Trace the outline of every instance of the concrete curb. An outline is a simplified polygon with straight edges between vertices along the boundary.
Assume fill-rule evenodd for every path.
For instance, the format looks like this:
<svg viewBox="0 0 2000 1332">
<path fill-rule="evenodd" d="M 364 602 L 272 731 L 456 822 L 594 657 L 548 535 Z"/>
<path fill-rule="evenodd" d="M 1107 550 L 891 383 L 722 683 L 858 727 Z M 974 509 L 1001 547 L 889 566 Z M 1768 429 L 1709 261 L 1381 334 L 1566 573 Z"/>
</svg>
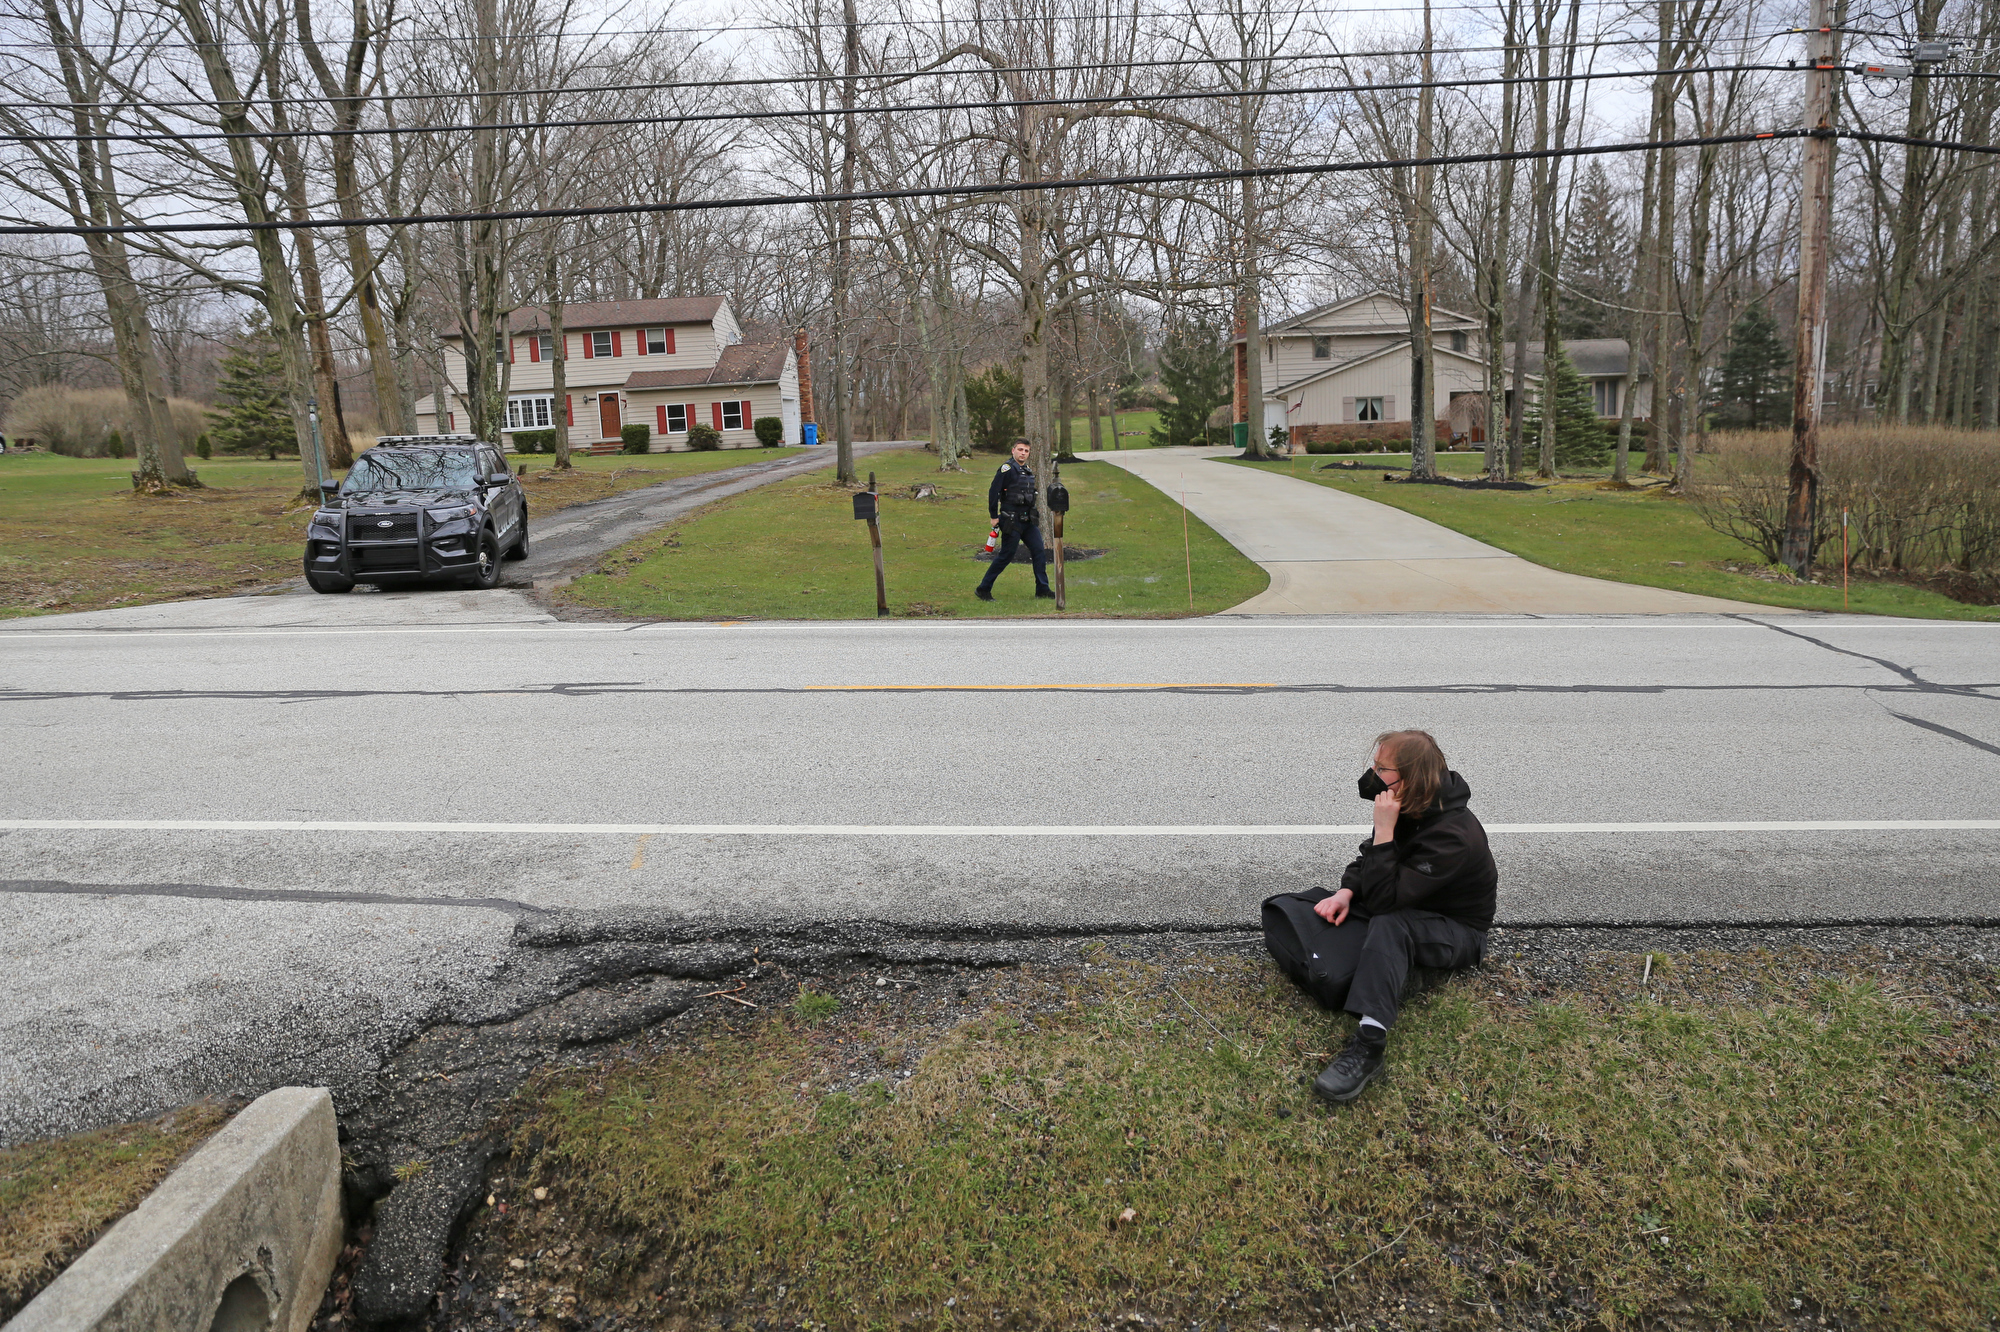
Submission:
<svg viewBox="0 0 2000 1332">
<path fill-rule="evenodd" d="M 235 1332 L 305 1332 L 313 1319 L 343 1243 L 337 1126 L 331 1096 L 326 1088 L 288 1087 L 268 1092 L 239 1114 L 63 1273 L 7 1325 L 7 1332 Z"/>
</svg>

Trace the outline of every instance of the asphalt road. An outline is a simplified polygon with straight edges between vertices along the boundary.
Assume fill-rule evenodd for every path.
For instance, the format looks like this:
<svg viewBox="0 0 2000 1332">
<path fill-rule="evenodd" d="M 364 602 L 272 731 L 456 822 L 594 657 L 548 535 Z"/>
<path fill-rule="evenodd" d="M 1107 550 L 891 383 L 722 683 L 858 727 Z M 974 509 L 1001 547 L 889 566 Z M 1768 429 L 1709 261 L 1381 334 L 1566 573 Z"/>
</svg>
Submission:
<svg viewBox="0 0 2000 1332">
<path fill-rule="evenodd" d="M 1431 728 L 1470 783 L 1503 868 L 1503 923 L 2000 920 L 2000 626 L 1815 616 L 1227 618 L 1188 621 L 932 622 L 622 626 L 507 619 L 518 594 L 455 594 L 424 624 L 377 623 L 353 604 L 342 620 L 214 629 L 216 602 L 137 621 L 40 619 L 0 629 L 0 719 L 9 760 L 0 820 L 0 878 L 10 923 L 0 950 L 13 981 L 0 996 L 0 1142 L 143 1112 L 196 1094 L 363 1065 L 414 1022 L 465 1009 L 508 964 L 517 921 L 676 921 L 800 927 L 838 921 L 1040 929 L 1253 926 L 1262 896 L 1333 879 L 1368 813 L 1352 789 L 1374 732 L 1405 724 Z"/>
</svg>

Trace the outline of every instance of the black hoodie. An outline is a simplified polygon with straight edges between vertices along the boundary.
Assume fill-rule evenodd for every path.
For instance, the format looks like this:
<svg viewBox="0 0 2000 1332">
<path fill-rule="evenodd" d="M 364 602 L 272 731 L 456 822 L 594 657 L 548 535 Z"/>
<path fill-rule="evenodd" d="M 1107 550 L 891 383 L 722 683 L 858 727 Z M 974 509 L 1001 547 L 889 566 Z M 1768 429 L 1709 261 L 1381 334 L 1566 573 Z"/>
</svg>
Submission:
<svg viewBox="0 0 2000 1332">
<path fill-rule="evenodd" d="M 1405 908 L 1438 912 L 1483 933 L 1490 928 L 1496 909 L 1497 871 L 1482 824 L 1468 809 L 1470 787 L 1458 773 L 1449 771 L 1433 806 L 1419 816 L 1404 813 L 1397 821 L 1392 844 L 1377 848 L 1372 837 L 1360 845 L 1360 855 L 1345 868 L 1340 887 L 1352 891 L 1356 913 L 1370 917 Z"/>
</svg>

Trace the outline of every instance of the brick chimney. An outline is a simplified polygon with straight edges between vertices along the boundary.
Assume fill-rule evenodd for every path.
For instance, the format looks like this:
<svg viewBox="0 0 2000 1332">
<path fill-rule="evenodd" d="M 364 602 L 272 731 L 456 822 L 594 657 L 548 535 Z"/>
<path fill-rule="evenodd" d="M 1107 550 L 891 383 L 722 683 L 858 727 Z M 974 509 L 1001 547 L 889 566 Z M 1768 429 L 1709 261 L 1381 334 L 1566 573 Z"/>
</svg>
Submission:
<svg viewBox="0 0 2000 1332">
<path fill-rule="evenodd" d="M 795 332 L 794 346 L 797 369 L 801 416 L 801 424 L 812 424 L 816 421 L 814 416 L 809 341 L 806 329 L 802 324 Z"/>
</svg>

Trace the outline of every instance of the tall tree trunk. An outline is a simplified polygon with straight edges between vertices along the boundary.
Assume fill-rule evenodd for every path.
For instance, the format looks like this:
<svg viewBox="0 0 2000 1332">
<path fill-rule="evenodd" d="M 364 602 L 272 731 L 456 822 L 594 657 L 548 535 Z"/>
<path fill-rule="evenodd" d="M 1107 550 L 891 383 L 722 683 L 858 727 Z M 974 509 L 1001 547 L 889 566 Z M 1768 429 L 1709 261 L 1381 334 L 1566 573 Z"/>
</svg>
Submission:
<svg viewBox="0 0 2000 1332">
<path fill-rule="evenodd" d="M 1891 250 L 1883 303 L 1883 340 L 1877 398 L 1878 416 L 1886 399 L 1888 420 L 1897 424 L 1908 423 L 1912 396 L 1911 345 L 1918 316 L 1919 295 L 1916 289 L 1921 254 L 1928 241 L 1927 183 L 1933 159 L 1932 150 L 1905 145 L 1901 189 L 1891 234 Z M 1931 126 L 1931 78 L 1921 71 L 1912 77 L 1904 134 L 1912 139 L 1928 137 Z M 1910 20 L 1916 33 L 1935 33 L 1945 0 L 1918 0 Z"/>
<path fill-rule="evenodd" d="M 1433 167 L 1416 166 L 1410 223 L 1413 299 L 1411 303 L 1411 478 L 1427 480 L 1436 476 L 1435 450 L 1436 446 L 1435 414 L 1436 396 L 1435 347 L 1432 332 Z M 1432 14 L 1429 0 L 1425 0 L 1422 86 L 1419 93 L 1415 156 L 1426 159 L 1432 155 L 1433 91 L 1431 87 Z"/>
<path fill-rule="evenodd" d="M 832 390 L 834 401 L 837 482 L 841 484 L 857 484 L 854 460 L 848 316 L 853 215 L 853 202 L 844 199 L 836 205 L 836 234 L 832 290 L 833 320 Z M 860 59 L 858 24 L 855 0 L 843 0 L 843 22 L 844 76 L 839 93 L 843 110 L 840 192 L 849 195 L 854 191 L 858 149 L 855 107 Z"/>
<path fill-rule="evenodd" d="M 218 126 L 225 134 L 230 163 L 229 183 L 250 226 L 250 241 L 257 258 L 263 304 L 282 361 L 286 401 L 291 415 L 303 471 L 302 495 L 317 498 L 319 482 L 327 477 L 325 462 L 314 439 L 306 408 L 312 375 L 296 293 L 280 234 L 269 225 L 279 220 L 271 209 L 246 102 L 200 0 L 173 0 L 197 55 L 216 105 Z"/>
<path fill-rule="evenodd" d="M 1629 461 L 1635 417 L 1641 339 L 1645 317 L 1643 313 L 1628 313 L 1625 319 L 1628 347 L 1620 395 L 1620 416 L 1612 482 L 1621 486 L 1629 484 Z M 1640 225 L 1638 229 L 1635 262 L 1637 280 L 1629 289 L 1642 307 L 1650 307 L 1656 299 L 1649 293 L 1649 281 L 1652 271 L 1650 257 L 1658 181 L 1658 152 L 1650 151 L 1645 155 Z M 1658 138 L 1658 109 L 1656 104 L 1651 119 L 1649 138 Z"/>
<path fill-rule="evenodd" d="M 1668 475 L 1671 423 L 1676 410 L 1670 394 L 1672 348 L 1669 335 L 1673 285 L 1673 252 L 1677 166 L 1675 150 L 1668 148 L 1658 149 L 1656 233 L 1652 247 L 1654 304 L 1651 313 L 1651 373 L 1647 449 L 1644 470 L 1655 475 Z M 1674 75 L 1666 74 L 1655 83 L 1660 140 L 1669 140 L 1675 135 Z M 1670 38 L 1674 7 L 1664 0 L 1660 4 L 1662 69 L 1673 60 L 1675 47 Z"/>
<path fill-rule="evenodd" d="M 1504 332 L 1507 297 L 1507 274 L 1516 173 L 1516 160 L 1506 157 L 1499 165 L 1498 195 L 1487 233 L 1482 279 L 1488 407 L 1484 468 L 1487 477 L 1498 480 L 1506 475 L 1504 444 L 1509 428 L 1505 389 Z M 1517 77 L 1523 61 L 1518 29 L 1520 0 L 1509 0 L 1505 13 L 1503 76 L 1510 80 Z M 1514 82 L 1503 84 L 1500 150 L 1509 154 L 1516 150 L 1518 141 L 1519 101 Z"/>
</svg>

